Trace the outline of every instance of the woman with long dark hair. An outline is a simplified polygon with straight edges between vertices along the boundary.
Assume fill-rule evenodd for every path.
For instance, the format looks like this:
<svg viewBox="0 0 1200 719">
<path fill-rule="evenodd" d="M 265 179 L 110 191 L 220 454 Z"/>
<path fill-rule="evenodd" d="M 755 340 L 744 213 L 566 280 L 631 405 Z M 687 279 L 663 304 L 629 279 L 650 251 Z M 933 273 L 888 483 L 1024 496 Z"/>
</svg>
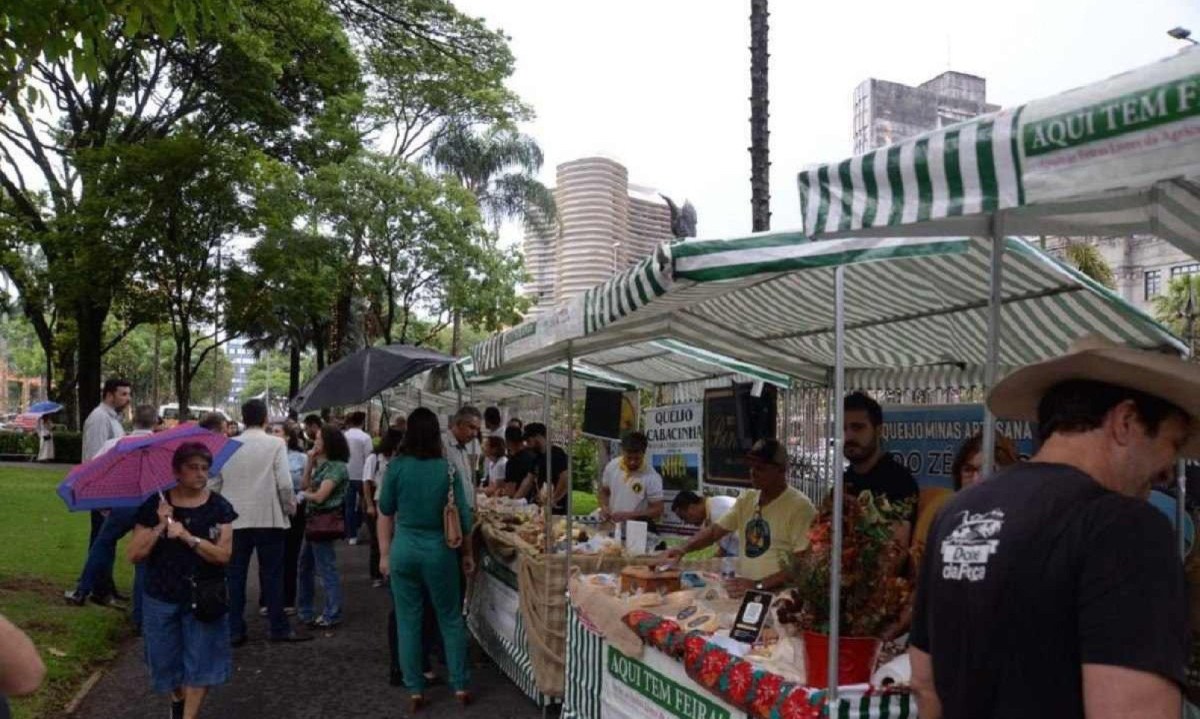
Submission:
<svg viewBox="0 0 1200 719">
<path fill-rule="evenodd" d="M 427 592 L 438 621 L 445 651 L 450 683 L 460 704 L 469 704 L 466 629 L 462 614 L 463 589 L 459 566 L 459 552 L 448 545 L 443 518 L 449 495 L 453 497 L 458 509 L 463 540 L 461 551 L 462 570 L 468 575 L 473 573 L 475 564 L 469 537 L 473 519 L 457 473 L 444 457 L 438 418 L 430 409 L 418 408 L 409 415 L 400 454 L 389 462 L 381 490 L 379 513 L 380 571 L 390 576 L 397 621 L 400 666 L 414 712 L 425 706 L 424 692 L 426 679 L 422 672 L 422 619 L 425 603 L 422 593 Z"/>
<path fill-rule="evenodd" d="M 299 557 L 297 599 L 300 618 L 311 628 L 332 628 L 341 622 L 342 595 L 334 545 L 335 539 L 312 539 L 312 532 L 307 532 Z M 349 480 L 347 465 L 349 458 L 349 447 L 342 431 L 327 423 L 321 429 L 314 447 L 310 452 L 302 483 L 308 524 L 311 530 L 317 517 L 324 514 L 342 513 Z M 314 617 L 314 570 L 320 577 L 324 594 L 324 608 L 320 617 Z"/>
</svg>

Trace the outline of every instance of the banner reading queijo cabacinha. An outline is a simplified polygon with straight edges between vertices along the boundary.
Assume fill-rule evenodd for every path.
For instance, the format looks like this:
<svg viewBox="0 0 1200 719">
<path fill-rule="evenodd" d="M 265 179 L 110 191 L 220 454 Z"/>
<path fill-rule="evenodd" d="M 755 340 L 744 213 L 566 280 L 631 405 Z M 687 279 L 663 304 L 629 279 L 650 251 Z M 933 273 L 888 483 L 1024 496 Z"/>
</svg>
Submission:
<svg viewBox="0 0 1200 719">
<path fill-rule="evenodd" d="M 673 493 L 682 490 L 698 491 L 702 477 L 701 462 L 703 447 L 703 406 L 701 402 L 668 405 L 647 409 L 644 413 L 644 427 L 649 443 L 647 460 L 663 478 L 665 492 Z"/>
</svg>

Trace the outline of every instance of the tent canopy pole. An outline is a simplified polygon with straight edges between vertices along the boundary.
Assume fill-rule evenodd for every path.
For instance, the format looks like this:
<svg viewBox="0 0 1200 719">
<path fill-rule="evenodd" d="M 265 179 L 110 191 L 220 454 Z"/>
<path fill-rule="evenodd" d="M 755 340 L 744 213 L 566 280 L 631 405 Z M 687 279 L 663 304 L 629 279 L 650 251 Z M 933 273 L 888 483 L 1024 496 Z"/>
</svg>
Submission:
<svg viewBox="0 0 1200 719">
<path fill-rule="evenodd" d="M 997 382 L 1001 321 L 1004 240 L 1002 214 L 997 212 L 993 217 L 993 227 L 990 270 L 987 337 L 987 356 L 985 370 L 985 391 L 990 392 Z M 985 412 L 982 442 L 982 473 L 985 477 L 993 473 L 995 461 L 996 435 L 996 418 L 988 407 L 985 395 L 984 406 Z"/>
<path fill-rule="evenodd" d="M 568 342 L 567 359 L 567 444 L 566 448 L 567 460 L 566 529 L 567 538 L 566 543 L 566 559 L 565 574 L 567 582 L 566 594 L 569 598 L 570 567 L 573 539 L 573 454 L 571 444 L 573 439 L 574 417 L 574 366 L 572 345 Z"/>
<path fill-rule="evenodd" d="M 836 707 L 838 702 L 838 667 L 839 659 L 841 562 L 843 539 L 843 494 L 844 464 L 838 459 L 842 455 L 844 438 L 845 350 L 845 309 L 844 304 L 845 266 L 837 266 L 834 276 L 835 335 L 835 364 L 833 380 L 833 432 L 835 449 L 833 467 L 832 550 L 830 566 L 830 596 L 828 672 L 829 705 Z"/>
</svg>

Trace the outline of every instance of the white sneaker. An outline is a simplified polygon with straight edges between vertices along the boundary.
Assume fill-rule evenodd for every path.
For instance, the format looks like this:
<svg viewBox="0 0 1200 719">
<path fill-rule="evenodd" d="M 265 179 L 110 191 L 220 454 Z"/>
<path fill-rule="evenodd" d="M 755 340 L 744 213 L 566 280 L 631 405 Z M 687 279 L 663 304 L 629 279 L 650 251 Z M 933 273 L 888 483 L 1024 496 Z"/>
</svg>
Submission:
<svg viewBox="0 0 1200 719">
<path fill-rule="evenodd" d="M 351 538 L 347 540 L 347 542 L 349 546 L 357 546 L 358 542 L 358 538 Z"/>
<path fill-rule="evenodd" d="M 263 617 L 269 616 L 268 615 L 268 608 L 266 607 L 260 607 L 259 610 L 259 615 Z"/>
</svg>

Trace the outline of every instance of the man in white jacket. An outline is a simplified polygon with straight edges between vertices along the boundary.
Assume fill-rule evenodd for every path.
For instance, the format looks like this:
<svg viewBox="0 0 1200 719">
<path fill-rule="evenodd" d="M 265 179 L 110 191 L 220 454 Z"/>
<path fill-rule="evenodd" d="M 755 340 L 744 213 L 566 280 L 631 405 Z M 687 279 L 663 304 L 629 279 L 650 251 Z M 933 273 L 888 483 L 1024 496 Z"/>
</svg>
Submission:
<svg viewBox="0 0 1200 719">
<path fill-rule="evenodd" d="M 238 515 L 233 524 L 233 550 L 228 569 L 231 644 L 236 647 L 245 643 L 247 629 L 244 615 L 247 578 L 251 554 L 257 552 L 261 590 L 266 597 L 270 641 L 293 642 L 313 639 L 310 634 L 294 632 L 284 612 L 284 578 L 285 532 L 290 525 L 289 516 L 295 512 L 295 498 L 284 440 L 266 433 L 267 407 L 262 400 L 251 400 L 242 405 L 242 419 L 247 429 L 236 439 L 243 445 L 225 464 L 219 475 L 211 481 L 210 488 L 219 493 L 232 504 Z"/>
</svg>

